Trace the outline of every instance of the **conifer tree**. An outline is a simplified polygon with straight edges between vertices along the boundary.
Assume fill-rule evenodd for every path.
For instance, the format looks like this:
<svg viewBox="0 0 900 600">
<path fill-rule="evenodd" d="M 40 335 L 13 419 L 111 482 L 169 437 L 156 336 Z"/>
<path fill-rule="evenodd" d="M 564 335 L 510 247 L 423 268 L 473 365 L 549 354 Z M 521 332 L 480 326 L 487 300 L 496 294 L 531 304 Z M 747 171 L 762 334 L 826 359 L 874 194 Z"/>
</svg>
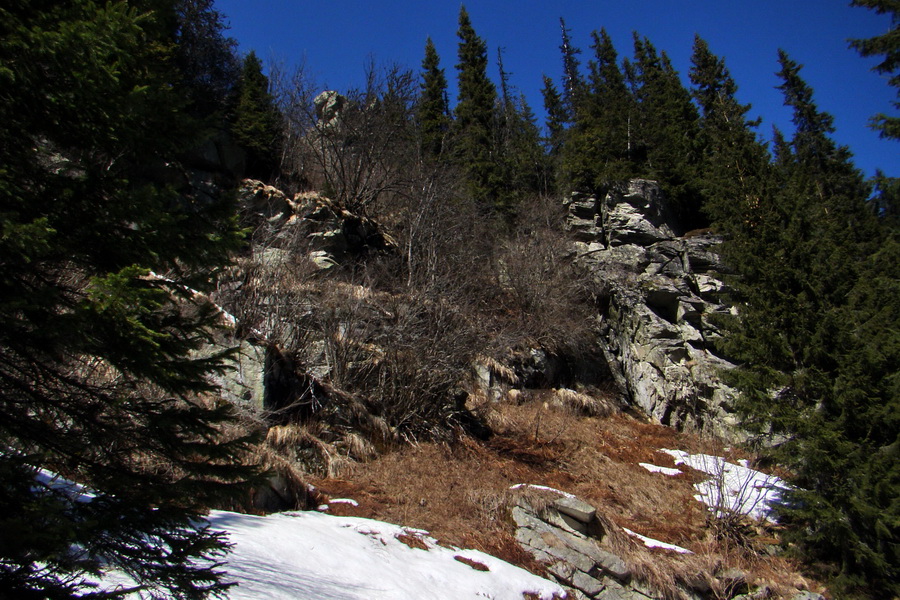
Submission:
<svg viewBox="0 0 900 600">
<path fill-rule="evenodd" d="M 425 54 L 422 64 L 422 74 L 421 93 L 417 107 L 417 117 L 421 131 L 422 151 L 424 155 L 434 157 L 439 156 L 443 151 L 445 139 L 450 127 L 450 113 L 447 95 L 447 82 L 444 70 L 440 66 L 440 59 L 432 40 L 428 37 L 425 48 Z"/>
<path fill-rule="evenodd" d="M 701 37 L 695 36 L 690 77 L 694 86 L 693 95 L 701 111 L 699 144 L 701 158 L 698 187 L 705 200 L 704 211 L 728 235 L 736 236 L 740 233 L 726 228 L 742 228 L 747 221 L 747 213 L 759 203 L 761 197 L 768 193 L 765 188 L 769 158 L 764 146 L 757 140 L 752 128 L 759 126 L 759 120 L 747 120 L 750 105 L 741 104 L 736 98 L 737 87 L 722 59 L 715 56 Z"/>
<path fill-rule="evenodd" d="M 658 180 L 666 192 L 670 202 L 684 230 L 704 226 L 706 221 L 701 212 L 702 199 L 696 187 L 696 167 L 698 154 L 699 116 L 688 91 L 684 86 L 665 52 L 659 54 L 648 38 L 640 38 L 635 32 L 634 37 L 635 60 L 634 64 L 635 92 L 639 108 L 633 135 L 633 151 L 642 176 Z"/>
<path fill-rule="evenodd" d="M 603 29 L 599 32 L 592 32 L 594 57 L 589 64 L 589 78 L 576 107 L 575 122 L 569 133 L 563 164 L 568 179 L 575 188 L 589 190 L 607 189 L 615 182 L 624 180 L 636 174 L 631 158 L 631 120 L 635 116 L 636 104 L 626 85 L 625 78 L 618 64 L 618 57 L 609 34 Z"/>
<path fill-rule="evenodd" d="M 262 71 L 262 63 L 252 49 L 244 59 L 240 78 L 237 86 L 235 105 L 231 128 L 235 140 L 247 153 L 247 176 L 269 181 L 276 175 L 280 167 L 281 116 L 269 91 L 269 81 Z"/>
<path fill-rule="evenodd" d="M 897 594 L 898 541 L 900 534 L 896 497 L 900 475 L 896 460 L 898 391 L 894 375 L 898 366 L 898 335 L 895 326 L 886 324 L 897 315 L 896 288 L 897 265 L 892 261 L 896 251 L 866 205 L 868 190 L 847 149 L 832 141 L 833 117 L 819 110 L 796 62 L 779 52 L 781 88 L 797 129 L 790 143 L 777 139 L 774 193 L 763 197 L 745 217 L 748 221 L 741 238 L 732 242 L 728 256 L 741 276 L 734 282 L 741 314 L 726 338 L 726 350 L 744 366 L 731 374 L 742 393 L 740 408 L 746 416 L 745 425 L 780 441 L 776 452 L 794 471 L 796 488 L 787 494 L 781 510 L 787 541 L 813 563 L 834 565 L 833 582 L 845 597 L 883 597 Z"/>
<path fill-rule="evenodd" d="M 876 174 L 873 180 L 876 193 L 872 200 L 872 205 L 874 213 L 885 222 L 885 226 L 890 230 L 897 230 L 900 226 L 900 178 L 887 176 L 880 170 L 876 170 Z"/>
<path fill-rule="evenodd" d="M 863 57 L 882 55 L 882 60 L 872 69 L 880 74 L 888 76 L 888 84 L 897 89 L 898 98 L 900 98 L 900 4 L 895 0 L 853 0 L 850 5 L 869 8 L 880 14 L 888 14 L 891 18 L 891 24 L 888 32 L 868 39 L 857 39 L 851 41 L 851 46 L 858 50 Z M 880 132 L 882 136 L 900 140 L 900 117 L 880 114 L 872 117 L 872 126 Z M 895 109 L 900 109 L 900 101 L 891 102 Z"/>
<path fill-rule="evenodd" d="M 503 138 L 504 143 L 500 148 L 500 155 L 504 168 L 507 193 L 512 194 L 511 202 L 513 208 L 526 196 L 549 191 L 552 178 L 549 164 L 542 147 L 540 131 L 534 114 L 524 96 L 520 94 L 517 98 L 511 98 L 503 124 L 505 131 Z"/>
<path fill-rule="evenodd" d="M 542 148 L 540 132 L 535 116 L 523 94 L 515 95 L 514 88 L 509 81 L 510 74 L 503 68 L 502 49 L 498 49 L 498 60 L 497 64 L 500 76 L 501 90 L 500 104 L 497 112 L 496 141 L 497 155 L 501 171 L 504 202 L 511 210 L 524 197 L 547 189 L 548 164 Z"/>
<path fill-rule="evenodd" d="M 487 48 L 485 43 L 475 32 L 466 9 L 462 6 L 459 13 L 458 46 L 458 100 L 455 113 L 453 148 L 455 159 L 465 173 L 470 193 L 484 207 L 504 212 L 510 210 L 502 196 L 502 179 L 498 163 L 494 139 L 495 110 L 497 102 L 496 88 L 487 75 Z"/>
<path fill-rule="evenodd" d="M 551 78 L 545 75 L 542 77 L 543 85 L 541 91 L 544 107 L 547 117 L 545 124 L 547 132 L 546 144 L 548 154 L 555 159 L 559 154 L 562 146 L 565 131 L 566 115 L 562 97 Z"/>
<path fill-rule="evenodd" d="M 574 119 L 579 97 L 584 87 L 584 82 L 580 72 L 580 62 L 577 57 L 581 53 L 580 49 L 572 45 L 570 37 L 570 29 L 566 27 L 564 19 L 560 17 L 561 39 L 561 44 L 559 48 L 562 54 L 563 64 L 563 90 L 562 95 L 569 122 Z"/>
<path fill-rule="evenodd" d="M 172 37 L 175 43 L 173 50 L 175 64 L 181 76 L 181 83 L 188 98 L 188 109 L 196 118 L 213 117 L 220 120 L 223 116 L 222 112 L 240 77 L 241 65 L 236 56 L 236 41 L 224 35 L 225 27 L 222 14 L 214 8 L 214 0 L 175 0 L 170 8 L 173 12 L 171 19 Z M 160 12 L 165 12 L 165 6 L 161 6 Z"/>
<path fill-rule="evenodd" d="M 211 286 L 211 271 L 239 241 L 232 206 L 171 187 L 182 175 L 177 158 L 202 140 L 202 131 L 186 114 L 182 74 L 171 70 L 171 31 L 159 14 L 172 3 L 14 2 L 0 6 L 0 272 L 0 553 L 0 595 L 11 598 L 122 597 L 123 591 L 100 592 L 85 586 L 106 565 L 130 575 L 146 596 L 199 599 L 227 588 L 217 567 L 227 546 L 221 536 L 203 528 L 200 515 L 219 497 L 233 492 L 249 471 L 233 465 L 246 440 L 227 440 L 219 429 L 232 420 L 230 407 L 206 404 L 197 396 L 214 390 L 206 376 L 221 367 L 220 357 L 199 354 L 219 316 L 213 306 L 196 298 L 193 290 Z M 54 473 L 90 487 L 92 496 L 52 478 Z"/>
<path fill-rule="evenodd" d="M 549 156 L 547 164 L 553 179 L 553 187 L 559 185 L 565 178 L 562 171 L 562 151 L 567 146 L 569 129 L 576 119 L 576 106 L 586 93 L 584 80 L 580 72 L 580 62 L 578 58 L 581 50 L 573 45 L 564 19 L 560 17 L 561 43 L 559 47 L 562 57 L 562 66 L 561 93 L 550 77 L 543 76 L 542 96 L 547 117 L 545 125 L 548 135 L 544 142 Z M 566 184 L 572 188 L 571 183 Z"/>
</svg>

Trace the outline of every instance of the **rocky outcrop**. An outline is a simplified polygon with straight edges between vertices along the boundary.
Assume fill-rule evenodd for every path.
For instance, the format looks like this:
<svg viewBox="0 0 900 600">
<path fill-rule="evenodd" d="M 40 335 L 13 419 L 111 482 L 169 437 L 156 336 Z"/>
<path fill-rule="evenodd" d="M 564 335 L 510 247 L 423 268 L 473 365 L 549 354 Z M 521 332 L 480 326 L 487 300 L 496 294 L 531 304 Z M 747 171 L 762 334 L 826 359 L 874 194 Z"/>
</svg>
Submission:
<svg viewBox="0 0 900 600">
<path fill-rule="evenodd" d="M 577 260 L 606 293 L 609 302 L 600 322 L 604 351 L 633 405 L 663 424 L 733 437 L 736 422 L 732 414 L 733 391 L 721 381 L 721 371 L 733 366 L 715 353 L 715 341 L 719 334 L 714 317 L 731 309 L 722 301 L 726 287 L 721 278 L 725 268 L 714 251 L 720 240 L 707 231 L 676 237 L 677 226 L 665 207 L 665 200 L 656 182 L 632 179 L 625 188 L 609 192 L 603 200 L 574 193 L 568 203 L 568 225 L 576 240 Z"/>
<path fill-rule="evenodd" d="M 516 527 L 515 537 L 520 546 L 546 567 L 549 574 L 559 583 L 567 589 L 568 597 L 574 600 L 663 600 L 673 596 L 673 590 L 666 592 L 656 590 L 636 576 L 625 560 L 614 552 L 607 542 L 609 533 L 598 518 L 596 508 L 573 495 L 543 488 L 539 494 L 523 493 L 510 512 Z M 709 581 L 701 577 L 688 578 L 695 580 L 689 583 L 679 578 L 674 595 L 682 599 L 701 600 L 724 598 L 735 600 L 759 600 L 772 597 L 771 590 L 766 586 L 754 589 L 746 583 L 747 575 L 738 569 L 724 567 Z M 791 600 L 825 600 L 821 595 L 802 590 Z M 672 546 L 666 547 L 682 552 L 688 551 Z M 556 496 L 548 500 L 547 495 Z"/>
<path fill-rule="evenodd" d="M 387 250 L 394 244 L 370 219 L 353 214 L 316 193 L 287 194 L 277 188 L 255 180 L 244 180 L 238 192 L 238 200 L 244 224 L 254 230 L 252 255 L 241 261 L 220 281 L 219 288 L 212 298 L 216 303 L 240 311 L 240 322 L 227 315 L 234 329 L 234 338 L 223 339 L 210 351 L 233 347 L 233 353 L 226 359 L 227 373 L 215 378 L 223 398 L 234 404 L 266 411 L 278 411 L 299 395 L 295 388 L 312 389 L 308 381 L 300 381 L 290 361 L 299 359 L 312 379 L 327 379 L 325 340 L 309 338 L 302 346 L 302 352 L 294 357 L 284 356 L 278 348 L 279 340 L 287 336 L 311 300 L 303 296 L 283 296 L 298 290 L 286 290 L 277 283 L 285 277 L 296 275 L 301 279 L 367 253 Z M 285 313 L 278 308 L 286 304 L 296 305 L 297 311 Z M 315 289 L 301 291 L 309 296 L 317 293 Z M 251 318 L 262 314 L 266 318 Z"/>
<path fill-rule="evenodd" d="M 315 108 L 319 126 L 322 127 L 330 125 L 336 122 L 344 108 L 347 102 L 347 98 L 336 91 L 330 90 L 326 90 L 317 95 L 314 101 Z"/>
<path fill-rule="evenodd" d="M 516 525 L 516 541 L 528 552 L 547 567 L 549 573 L 561 584 L 568 588 L 571 598 L 601 598 L 605 600 L 636 600 L 656 597 L 644 594 L 631 585 L 631 571 L 620 557 L 601 546 L 604 532 L 593 507 L 577 498 L 562 496 L 541 509 L 536 509 L 524 495 L 512 510 L 512 517 Z"/>
<path fill-rule="evenodd" d="M 276 188 L 255 180 L 245 180 L 239 190 L 239 203 L 245 222 L 256 230 L 255 250 L 260 260 L 279 260 L 287 256 L 306 255 L 311 263 L 321 270 L 340 264 L 347 259 L 372 251 L 381 251 L 393 247 L 394 242 L 381 231 L 371 219 L 353 213 L 339 206 L 326 197 L 314 192 L 303 192 L 290 196 Z"/>
</svg>

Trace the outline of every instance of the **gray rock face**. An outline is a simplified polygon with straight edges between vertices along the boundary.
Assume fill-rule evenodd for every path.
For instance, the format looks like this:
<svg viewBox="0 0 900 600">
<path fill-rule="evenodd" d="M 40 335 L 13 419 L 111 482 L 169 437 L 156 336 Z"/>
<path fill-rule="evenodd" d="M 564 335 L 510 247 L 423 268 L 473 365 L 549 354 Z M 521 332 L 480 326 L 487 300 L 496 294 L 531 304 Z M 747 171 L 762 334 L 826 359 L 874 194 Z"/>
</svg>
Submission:
<svg viewBox="0 0 900 600">
<path fill-rule="evenodd" d="M 603 201 L 601 214 L 602 224 L 608 246 L 618 246 L 628 244 L 635 244 L 643 246 L 670 239 L 675 237 L 660 189 L 655 182 L 636 179 L 629 182 L 626 190 L 610 192 Z"/>
<path fill-rule="evenodd" d="M 332 124 L 340 115 L 346 103 L 346 98 L 336 91 L 330 90 L 326 90 L 317 95 L 314 101 L 317 116 L 320 126 L 326 126 Z"/>
<path fill-rule="evenodd" d="M 678 238 L 657 183 L 645 180 L 632 180 L 625 189 L 609 193 L 602 201 L 575 194 L 569 203 L 569 229 L 575 233 L 578 260 L 592 278 L 609 293 L 609 306 L 601 324 L 606 354 L 619 381 L 623 382 L 631 403 L 663 424 L 702 431 L 728 437 L 738 437 L 731 409 L 735 393 L 721 382 L 721 371 L 734 366 L 714 353 L 714 341 L 719 335 L 714 318 L 731 310 L 721 300 L 727 286 L 720 280 L 724 267 L 714 250 L 720 239 L 708 233 Z"/>
<path fill-rule="evenodd" d="M 372 250 L 383 250 L 393 244 L 371 220 L 354 214 L 334 204 L 326 197 L 313 193 L 300 193 L 291 197 L 274 187 L 255 180 L 245 180 L 239 190 L 238 199 L 245 220 L 257 229 L 257 233 L 265 237 L 261 248 L 255 251 L 266 253 L 277 259 L 280 253 L 288 261 L 292 256 L 305 254 L 313 266 L 318 269 L 328 269 L 340 264 L 350 256 L 357 255 Z"/>
<path fill-rule="evenodd" d="M 524 498 L 512 511 L 512 517 L 517 526 L 516 538 L 520 545 L 539 560 L 548 564 L 548 570 L 559 582 L 589 598 L 595 598 L 608 587 L 612 581 L 627 581 L 630 577 L 630 571 L 621 558 L 602 548 L 599 543 L 602 533 L 596 520 L 596 510 L 588 504 L 574 498 L 561 498 L 545 509 L 537 512 Z"/>
<path fill-rule="evenodd" d="M 793 597 L 791 600 L 825 600 L 825 597 L 820 594 L 807 591 L 802 591 Z"/>
<path fill-rule="evenodd" d="M 237 406 L 260 408 L 264 407 L 265 389 L 265 374 L 266 348 L 245 340 L 238 343 L 237 352 L 225 361 L 229 369 L 224 374 L 214 377 L 214 381 L 219 385 L 222 398 Z"/>
<path fill-rule="evenodd" d="M 633 578 L 631 570 L 624 560 L 603 546 L 604 531 L 596 516 L 595 508 L 582 500 L 572 497 L 560 497 L 545 508 L 537 510 L 523 497 L 512 510 L 512 517 L 517 526 L 516 539 L 522 547 L 538 560 L 546 564 L 550 574 L 567 589 L 571 598 L 618 600 L 662 600 L 662 594 L 656 594 L 641 582 Z M 693 591 L 684 589 L 684 597 L 694 597 Z"/>
</svg>

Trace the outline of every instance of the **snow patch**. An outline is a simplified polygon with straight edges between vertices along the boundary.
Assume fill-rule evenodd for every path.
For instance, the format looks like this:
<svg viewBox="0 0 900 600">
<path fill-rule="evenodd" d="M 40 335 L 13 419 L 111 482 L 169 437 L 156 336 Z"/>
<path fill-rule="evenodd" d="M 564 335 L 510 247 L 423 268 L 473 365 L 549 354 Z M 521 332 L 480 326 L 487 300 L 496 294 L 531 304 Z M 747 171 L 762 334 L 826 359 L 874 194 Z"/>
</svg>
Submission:
<svg viewBox="0 0 900 600">
<path fill-rule="evenodd" d="M 691 454 L 678 450 L 661 449 L 661 451 L 673 457 L 677 465 L 682 464 L 707 474 L 710 478 L 693 486 L 697 492 L 695 498 L 717 511 L 742 513 L 758 520 L 767 520 L 773 523 L 772 507 L 780 501 L 782 492 L 790 488 L 784 481 L 777 477 L 748 468 L 746 460 L 736 464 L 728 462 L 723 458 L 704 454 Z"/>
<path fill-rule="evenodd" d="M 626 533 L 640 540 L 646 547 L 655 548 L 660 548 L 674 551 L 681 554 L 693 554 L 693 552 L 689 550 L 679 546 L 660 541 L 644 536 L 626 528 L 623 528 Z"/>
<path fill-rule="evenodd" d="M 516 484 L 508 488 L 512 490 L 517 489 L 528 488 L 552 492 L 568 498 L 574 498 L 574 495 L 557 489 L 541 485 L 531 484 Z"/>
<path fill-rule="evenodd" d="M 48 490 L 62 495 L 75 502 L 88 503 L 92 501 L 97 497 L 96 493 L 85 486 L 69 480 L 53 472 L 41 468 L 37 470 L 34 478 L 35 482 L 34 491 Z"/>
<path fill-rule="evenodd" d="M 639 465 L 651 472 L 661 473 L 668 476 L 675 476 L 683 473 L 678 469 L 659 466 L 648 463 L 639 463 Z"/>
<path fill-rule="evenodd" d="M 355 507 L 359 506 L 358 502 L 352 499 L 346 498 L 340 498 L 334 499 L 329 500 L 329 504 L 348 504 Z"/>
<path fill-rule="evenodd" d="M 522 600 L 524 593 L 530 593 L 542 600 L 565 595 L 560 586 L 482 552 L 443 548 L 432 537 L 420 537 L 428 549 L 412 548 L 397 538 L 420 531 L 387 523 L 355 517 L 341 517 L 306 511 L 257 516 L 213 510 L 207 518 L 212 529 L 226 532 L 233 547 L 223 566 L 228 575 L 226 580 L 238 584 L 228 591 L 230 600 L 420 600 L 461 600 L 465 599 Z M 104 581 L 104 586 L 127 584 L 118 574 L 109 574 Z M 124 598 L 135 600 L 140 596 L 131 595 Z"/>
</svg>

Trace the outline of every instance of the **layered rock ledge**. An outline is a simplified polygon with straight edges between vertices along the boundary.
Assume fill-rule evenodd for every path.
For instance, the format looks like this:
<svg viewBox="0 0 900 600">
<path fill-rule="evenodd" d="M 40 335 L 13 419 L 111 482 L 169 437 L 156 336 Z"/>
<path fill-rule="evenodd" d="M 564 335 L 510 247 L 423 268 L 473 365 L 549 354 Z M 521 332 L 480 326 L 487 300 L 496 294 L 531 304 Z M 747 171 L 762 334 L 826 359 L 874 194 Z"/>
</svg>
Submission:
<svg viewBox="0 0 900 600">
<path fill-rule="evenodd" d="M 576 260 L 609 296 L 600 326 L 604 353 L 629 402 L 660 423 L 682 429 L 692 429 L 725 437 L 735 437 L 736 423 L 732 408 L 735 392 L 722 382 L 721 372 L 734 366 L 715 352 L 715 340 L 720 334 L 714 316 L 732 311 L 723 299 L 727 288 L 721 277 L 726 270 L 715 251 L 721 239 L 706 230 L 678 236 L 675 221 L 666 209 L 664 196 L 655 182 L 637 179 L 601 199 L 575 193 L 568 200 L 568 228 L 575 238 Z"/>
</svg>

